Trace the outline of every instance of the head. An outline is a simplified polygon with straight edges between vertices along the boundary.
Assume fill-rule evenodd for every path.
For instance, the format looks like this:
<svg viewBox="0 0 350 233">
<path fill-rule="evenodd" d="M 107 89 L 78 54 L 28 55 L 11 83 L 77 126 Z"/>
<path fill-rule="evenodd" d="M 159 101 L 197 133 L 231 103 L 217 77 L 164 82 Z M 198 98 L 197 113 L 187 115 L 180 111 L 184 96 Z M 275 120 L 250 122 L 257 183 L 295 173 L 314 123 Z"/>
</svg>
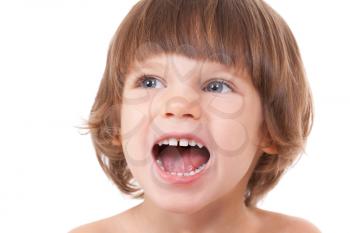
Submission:
<svg viewBox="0 0 350 233">
<path fill-rule="evenodd" d="M 122 192 L 137 198 L 147 196 L 161 206 L 176 211 L 183 209 L 197 209 L 239 188 L 244 190 L 243 200 L 246 206 L 255 206 L 260 199 L 277 184 L 283 174 L 301 154 L 312 126 L 312 100 L 297 44 L 290 29 L 281 17 L 263 1 L 257 0 L 142 0 L 134 6 L 118 28 L 110 44 L 105 71 L 87 125 L 91 133 L 98 160 L 105 172 Z M 192 187 L 185 189 L 162 183 L 153 173 L 152 150 L 155 140 L 164 133 L 179 132 L 196 134 L 205 141 L 210 152 L 211 167 L 209 184 L 197 183 Z M 232 81 L 231 89 L 225 86 L 227 92 L 222 93 L 203 91 L 203 87 L 215 76 Z M 153 89 L 139 88 L 137 80 L 145 74 L 159 78 L 159 88 Z M 170 202 L 175 199 L 180 201 L 174 204 Z"/>
</svg>

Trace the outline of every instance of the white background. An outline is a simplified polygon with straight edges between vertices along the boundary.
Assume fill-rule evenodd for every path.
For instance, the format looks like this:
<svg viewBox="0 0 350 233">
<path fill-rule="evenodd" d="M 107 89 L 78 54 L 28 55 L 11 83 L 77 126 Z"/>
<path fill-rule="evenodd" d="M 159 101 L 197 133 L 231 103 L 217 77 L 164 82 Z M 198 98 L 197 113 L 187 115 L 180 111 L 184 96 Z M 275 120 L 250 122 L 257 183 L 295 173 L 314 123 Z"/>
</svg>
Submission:
<svg viewBox="0 0 350 233">
<path fill-rule="evenodd" d="M 105 176 L 96 159 L 89 135 L 80 135 L 76 126 L 80 126 L 88 116 L 104 69 L 108 45 L 119 23 L 136 1 L 59 0 L 1 1 L 0 6 L 0 191 L 0 232 L 8 233 L 17 232 L 65 232 L 79 225 L 119 213 L 138 203 L 122 195 Z M 349 233 L 349 171 L 350 93 L 349 69 L 350 37 L 349 29 L 350 16 L 347 1 L 337 0 L 330 1 L 268 0 L 267 2 L 283 16 L 293 31 L 300 47 L 315 100 L 315 122 L 307 147 L 307 154 L 292 168 L 260 205 L 262 208 L 308 219 L 325 232 Z"/>
</svg>

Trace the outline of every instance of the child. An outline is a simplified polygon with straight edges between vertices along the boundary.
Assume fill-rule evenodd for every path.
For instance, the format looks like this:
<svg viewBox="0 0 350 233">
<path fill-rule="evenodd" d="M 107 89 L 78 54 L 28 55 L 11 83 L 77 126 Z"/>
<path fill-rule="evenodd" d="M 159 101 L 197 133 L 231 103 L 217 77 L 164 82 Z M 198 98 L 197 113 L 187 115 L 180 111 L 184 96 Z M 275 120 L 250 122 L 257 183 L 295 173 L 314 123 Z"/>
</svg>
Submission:
<svg viewBox="0 0 350 233">
<path fill-rule="evenodd" d="M 267 233 L 297 232 L 312 233 L 320 231 L 306 220 L 256 208 L 258 201 L 277 184 L 283 174 L 302 152 L 312 126 L 312 99 L 296 42 L 288 26 L 278 14 L 261 0 L 141 0 L 131 10 L 119 27 L 110 45 L 106 68 L 87 125 L 91 133 L 98 160 L 103 169 L 123 193 L 143 199 L 142 203 L 117 215 L 76 228 L 72 233 L 87 232 L 189 232 L 255 232 Z"/>
</svg>

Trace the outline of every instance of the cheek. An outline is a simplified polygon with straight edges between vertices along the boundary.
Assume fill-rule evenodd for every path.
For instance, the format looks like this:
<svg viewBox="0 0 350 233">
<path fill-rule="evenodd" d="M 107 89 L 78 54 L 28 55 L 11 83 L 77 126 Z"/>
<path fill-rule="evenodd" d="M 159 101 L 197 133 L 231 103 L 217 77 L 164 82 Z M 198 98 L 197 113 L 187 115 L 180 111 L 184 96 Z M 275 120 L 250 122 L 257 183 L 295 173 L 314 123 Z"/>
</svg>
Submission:
<svg viewBox="0 0 350 233">
<path fill-rule="evenodd" d="M 226 121 L 221 120 L 212 122 L 211 127 L 212 138 L 215 143 L 214 150 L 214 157 L 216 162 L 217 170 L 220 180 L 223 180 L 230 186 L 237 184 L 247 172 L 254 157 L 255 148 L 253 144 L 249 141 L 248 135 L 247 128 L 242 124 L 237 121 Z"/>
<path fill-rule="evenodd" d="M 241 151 L 250 144 L 256 145 L 259 126 L 262 122 L 262 116 L 260 102 L 260 98 L 254 93 L 244 96 L 237 94 L 222 96 L 208 97 L 205 101 L 205 107 L 203 108 L 208 116 L 209 120 L 209 131 L 211 134 L 216 147 L 220 150 L 226 153 Z"/>
<path fill-rule="evenodd" d="M 141 165 L 145 163 L 146 154 L 144 147 L 140 146 L 140 144 L 145 145 L 147 124 L 148 121 L 147 116 L 147 109 L 145 106 L 145 104 L 140 101 L 139 103 L 130 101 L 130 98 L 126 102 L 124 98 L 123 103 L 121 111 L 121 134 L 123 150 L 125 156 L 131 169 L 137 165 Z"/>
<path fill-rule="evenodd" d="M 211 121 L 211 129 L 210 131 L 212 135 L 213 140 L 215 144 L 215 148 L 223 153 L 228 153 L 237 151 L 241 149 L 246 144 L 248 139 L 246 129 L 242 124 L 237 121 L 233 120 L 222 120 L 220 119 L 218 120 Z"/>
<path fill-rule="evenodd" d="M 241 114 L 244 109 L 245 105 L 245 103 L 244 98 L 240 95 L 235 93 L 226 95 L 219 95 L 221 94 L 214 95 L 210 93 L 210 94 L 204 96 L 204 98 L 203 98 L 206 111 L 209 113 L 214 115 L 222 119 L 232 120 L 234 119 Z"/>
<path fill-rule="evenodd" d="M 253 159 L 253 157 L 242 157 L 236 156 L 238 157 L 228 157 L 220 158 L 222 159 L 218 162 L 220 167 L 220 168 L 218 172 L 219 180 L 224 183 L 220 186 L 224 187 L 227 191 L 231 190 L 231 189 L 239 186 L 245 182 L 241 183 L 248 175 L 249 170 L 252 165 Z"/>
<path fill-rule="evenodd" d="M 144 112 L 140 111 L 137 107 L 124 106 L 122 107 L 121 118 L 121 132 L 123 140 L 128 140 L 134 137 L 137 132 L 138 127 L 142 125 L 145 120 L 145 116 Z"/>
<path fill-rule="evenodd" d="M 256 141 L 259 123 L 261 122 L 261 114 L 258 100 L 246 97 L 245 101 L 243 101 L 243 97 L 238 95 L 229 100 L 227 100 L 217 98 L 211 102 L 211 105 L 216 107 L 218 111 L 214 111 L 214 107 L 208 109 L 212 109 L 206 112 L 209 119 L 208 130 L 214 143 L 213 147 L 216 164 L 218 178 L 224 182 L 228 190 L 238 184 L 242 178 L 246 175 L 252 163 L 257 150 Z"/>
<path fill-rule="evenodd" d="M 206 104 L 204 108 L 209 118 L 209 131 L 212 137 L 215 147 L 223 152 L 227 153 L 238 150 L 246 143 L 247 139 L 247 131 L 244 125 L 240 123 L 243 121 L 241 120 L 244 109 L 244 101 L 243 97 L 237 94 L 226 96 L 222 96 L 218 95 L 209 97 L 204 100 Z"/>
<path fill-rule="evenodd" d="M 140 127 L 144 127 L 147 122 L 148 115 L 149 109 L 149 102 L 151 97 L 148 91 L 141 91 L 134 89 L 136 90 L 130 90 L 126 91 L 124 90 L 123 94 L 123 98 L 121 110 L 121 126 L 122 136 L 124 140 L 128 140 L 136 135 L 140 129 Z"/>
</svg>

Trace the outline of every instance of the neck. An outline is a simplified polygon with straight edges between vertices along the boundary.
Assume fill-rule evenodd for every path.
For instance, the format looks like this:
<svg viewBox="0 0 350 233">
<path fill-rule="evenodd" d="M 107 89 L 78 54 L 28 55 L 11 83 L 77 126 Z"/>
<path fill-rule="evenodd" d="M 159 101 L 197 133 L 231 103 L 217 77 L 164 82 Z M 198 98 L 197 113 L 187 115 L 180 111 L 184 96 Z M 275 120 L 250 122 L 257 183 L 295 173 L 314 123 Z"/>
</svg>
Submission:
<svg viewBox="0 0 350 233">
<path fill-rule="evenodd" d="M 219 233 L 224 232 L 244 232 L 252 225 L 249 208 L 244 205 L 243 195 L 232 196 L 236 193 L 241 193 L 236 190 L 229 193 L 225 196 L 211 203 L 197 212 L 189 214 L 182 214 L 170 212 L 159 208 L 149 199 L 145 196 L 144 202 L 139 207 L 139 212 L 140 216 L 146 217 L 144 224 L 149 229 L 153 229 L 149 232 L 185 233 L 204 232 L 215 232 Z"/>
</svg>

